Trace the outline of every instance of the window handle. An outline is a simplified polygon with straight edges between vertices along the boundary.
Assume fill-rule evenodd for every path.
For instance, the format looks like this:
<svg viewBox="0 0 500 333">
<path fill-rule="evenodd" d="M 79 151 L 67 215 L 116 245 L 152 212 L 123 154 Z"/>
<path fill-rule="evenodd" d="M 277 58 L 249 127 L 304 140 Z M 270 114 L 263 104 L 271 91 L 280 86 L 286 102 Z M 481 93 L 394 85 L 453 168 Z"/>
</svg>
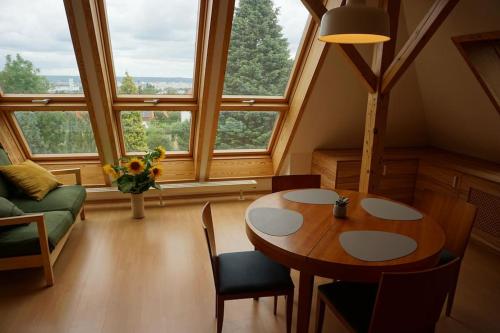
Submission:
<svg viewBox="0 0 500 333">
<path fill-rule="evenodd" d="M 147 100 L 144 100 L 144 103 L 150 103 L 155 104 L 155 105 L 159 103 L 159 99 L 151 99 Z"/>
<path fill-rule="evenodd" d="M 37 99 L 30 101 L 33 103 L 37 103 L 48 104 L 50 101 L 51 100 L 47 98 L 45 99 Z"/>
<path fill-rule="evenodd" d="M 252 105 L 255 103 L 255 100 L 253 99 L 249 100 L 244 100 L 241 102 L 246 103 Z"/>
</svg>

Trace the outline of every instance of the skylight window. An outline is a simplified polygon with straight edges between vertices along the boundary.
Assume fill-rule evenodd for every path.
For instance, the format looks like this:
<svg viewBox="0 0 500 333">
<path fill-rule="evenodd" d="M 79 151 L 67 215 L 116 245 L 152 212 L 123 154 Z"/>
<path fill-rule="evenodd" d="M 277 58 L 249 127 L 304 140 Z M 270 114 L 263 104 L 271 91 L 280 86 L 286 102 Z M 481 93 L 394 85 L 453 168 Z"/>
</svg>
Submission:
<svg viewBox="0 0 500 333">
<path fill-rule="evenodd" d="M 229 96 L 285 96 L 288 83 L 290 79 L 295 62 L 299 54 L 302 39 L 309 15 L 300 0 L 238 0 L 234 15 L 223 94 Z"/>
<path fill-rule="evenodd" d="M 116 86 L 117 95 L 193 95 L 194 85 L 194 75 L 196 64 L 196 53 L 198 17 L 198 0 L 106 0 L 106 9 Z"/>
<path fill-rule="evenodd" d="M 0 89 L 6 94 L 83 94 L 83 91 L 69 30 L 63 1 L 55 0 L 1 0 L 0 5 Z"/>
</svg>

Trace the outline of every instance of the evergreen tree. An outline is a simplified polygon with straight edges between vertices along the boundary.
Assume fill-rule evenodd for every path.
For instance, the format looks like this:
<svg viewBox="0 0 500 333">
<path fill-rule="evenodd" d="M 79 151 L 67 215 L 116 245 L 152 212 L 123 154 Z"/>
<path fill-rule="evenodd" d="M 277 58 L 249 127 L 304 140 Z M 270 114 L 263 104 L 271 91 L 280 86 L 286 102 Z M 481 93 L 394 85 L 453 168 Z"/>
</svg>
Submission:
<svg viewBox="0 0 500 333">
<path fill-rule="evenodd" d="M 272 133 L 277 116 L 277 112 L 247 112 L 225 111 L 220 113 L 217 133 L 216 146 L 216 150 L 239 149 L 266 149 Z"/>
<path fill-rule="evenodd" d="M 236 10 L 234 17 L 225 79 L 224 94 L 231 95 L 246 95 L 283 96 L 293 63 L 289 56 L 288 43 L 282 32 L 282 28 L 278 23 L 278 9 L 274 9 L 272 0 L 240 0 L 239 6 Z"/>
<path fill-rule="evenodd" d="M 124 134 L 125 147 L 127 151 L 138 152 L 146 151 L 147 149 L 146 131 L 142 123 L 142 118 L 140 112 L 121 112 L 121 121 Z M 127 71 L 122 79 L 121 85 L 118 92 L 120 94 L 137 94 L 138 90 L 137 85 Z"/>
<path fill-rule="evenodd" d="M 24 59 L 21 55 L 17 54 L 14 60 L 11 55 L 6 55 L 6 62 L 2 71 L 0 71 L 0 85 L 5 93 L 47 93 L 50 86 L 47 78 L 39 75 L 40 71 L 39 69 L 34 67 L 32 62 Z"/>
<path fill-rule="evenodd" d="M 125 72 L 125 76 L 122 79 L 121 85 L 118 92 L 120 94 L 136 94 L 138 93 L 138 89 L 136 84 L 132 77 L 130 76 L 128 72 Z"/>
</svg>

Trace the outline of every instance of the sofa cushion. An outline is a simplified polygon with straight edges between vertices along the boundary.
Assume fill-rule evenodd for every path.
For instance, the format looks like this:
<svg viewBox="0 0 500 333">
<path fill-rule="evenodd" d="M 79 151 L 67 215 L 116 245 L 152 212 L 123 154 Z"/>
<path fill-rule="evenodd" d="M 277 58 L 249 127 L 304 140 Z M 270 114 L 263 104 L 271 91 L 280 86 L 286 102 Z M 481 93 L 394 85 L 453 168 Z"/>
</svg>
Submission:
<svg viewBox="0 0 500 333">
<path fill-rule="evenodd" d="M 0 257 L 4 258 L 7 257 L 33 255 L 40 254 L 40 250 L 37 227 L 37 223 L 31 223 L 24 226 L 20 226 L 9 230 L 0 232 Z M 50 250 L 52 251 L 74 222 L 73 216 L 67 211 L 55 211 L 44 213 L 45 224 L 48 236 Z"/>
<path fill-rule="evenodd" d="M 0 218 L 11 217 L 20 216 L 24 215 L 24 212 L 11 202 L 5 198 L 4 197 L 0 197 Z M 14 228 L 18 226 L 19 225 L 14 225 L 10 226 L 8 225 L 6 226 L 0 226 L 0 232 L 6 230 Z"/>
<path fill-rule="evenodd" d="M 0 197 L 8 197 L 9 195 L 9 185 L 6 179 L 0 174 Z M 0 147 L 0 166 L 9 165 L 11 164 L 10 160 L 8 156 L 4 150 Z"/>
<path fill-rule="evenodd" d="M 32 213 L 54 211 L 69 211 L 75 219 L 86 198 L 86 192 L 84 187 L 80 185 L 70 185 L 56 188 L 50 192 L 40 202 L 27 197 L 15 198 L 10 199 L 14 204 L 26 213 Z"/>
<path fill-rule="evenodd" d="M 7 179 L 18 187 L 22 189 L 24 193 L 36 200 L 42 200 L 48 192 L 60 185 L 56 177 L 47 170 L 39 165 L 29 160 L 27 160 L 21 163 L 13 165 L 8 165 L 0 166 L 0 171 L 3 175 Z"/>
</svg>

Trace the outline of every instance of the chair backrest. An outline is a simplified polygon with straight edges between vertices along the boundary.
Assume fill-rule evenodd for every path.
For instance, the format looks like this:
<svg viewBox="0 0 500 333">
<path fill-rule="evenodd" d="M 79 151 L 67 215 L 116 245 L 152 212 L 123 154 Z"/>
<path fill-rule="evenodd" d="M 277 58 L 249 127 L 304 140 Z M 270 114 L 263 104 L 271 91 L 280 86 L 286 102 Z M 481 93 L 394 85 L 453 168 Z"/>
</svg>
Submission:
<svg viewBox="0 0 500 333">
<path fill-rule="evenodd" d="M 434 192 L 426 189 L 416 200 L 414 206 L 433 218 L 440 224 L 444 231 L 446 236 L 445 248 L 457 256 L 462 258 L 468 243 L 475 218 L 477 210 L 475 206 L 463 200 Z"/>
<path fill-rule="evenodd" d="M 287 190 L 293 189 L 316 188 L 321 188 L 321 175 L 287 175 L 283 176 L 272 176 L 272 193 Z"/>
<path fill-rule="evenodd" d="M 458 274 L 460 259 L 456 258 L 447 264 L 430 269 L 416 272 L 383 273 L 380 283 L 369 330 L 370 333 L 389 333 L 393 332 L 418 333 L 434 332 L 435 325 L 440 316 L 446 296 L 453 284 L 454 277 Z"/>
<path fill-rule="evenodd" d="M 204 206 L 202 210 L 202 223 L 203 227 L 208 248 L 209 255 L 214 279 L 214 283 L 217 288 L 218 283 L 217 270 L 217 255 L 213 222 L 211 210 L 210 202 L 207 202 Z"/>
</svg>

